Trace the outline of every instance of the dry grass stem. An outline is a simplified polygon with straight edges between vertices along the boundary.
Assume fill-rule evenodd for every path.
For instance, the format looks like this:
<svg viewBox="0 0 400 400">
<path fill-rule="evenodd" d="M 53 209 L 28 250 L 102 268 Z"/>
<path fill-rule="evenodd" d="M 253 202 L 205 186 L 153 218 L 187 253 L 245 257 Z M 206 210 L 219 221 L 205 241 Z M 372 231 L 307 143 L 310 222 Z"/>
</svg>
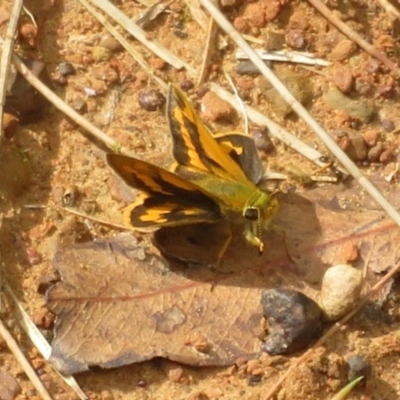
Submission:
<svg viewBox="0 0 400 400">
<path fill-rule="evenodd" d="M 384 54 L 375 48 L 365 40 L 357 33 L 351 29 L 348 25 L 343 22 L 337 17 L 322 3 L 318 0 L 308 0 L 311 5 L 315 8 L 333 25 L 345 35 L 373 57 L 377 59 L 382 62 L 385 66 L 394 72 L 398 75 L 400 75 L 400 70 L 397 64 L 392 61 Z"/>
<path fill-rule="evenodd" d="M 42 399 L 47 400 L 52 400 L 52 398 L 46 389 L 33 368 L 23 353 L 18 344 L 12 336 L 0 318 L 0 334 L 11 351 L 21 366 L 23 370 Z"/>
<path fill-rule="evenodd" d="M 246 114 L 251 121 L 260 126 L 266 126 L 268 129 L 271 136 L 277 139 L 291 148 L 315 164 L 322 167 L 326 164 L 319 159 L 323 156 L 323 154 L 312 148 L 265 116 L 252 107 L 247 105 L 245 105 Z M 210 86 L 211 90 L 224 100 L 231 104 L 236 110 L 240 110 L 240 109 L 235 97 L 217 84 L 211 82 Z"/>
<path fill-rule="evenodd" d="M 259 49 L 253 49 L 263 61 L 275 61 L 296 63 L 311 65 L 324 66 L 328 66 L 332 63 L 324 59 L 316 58 L 310 53 L 291 51 L 284 50 L 274 51 L 270 51 Z M 242 50 L 239 49 L 236 53 L 236 58 L 240 60 L 247 60 L 248 58 L 247 54 Z"/>
<path fill-rule="evenodd" d="M 10 20 L 7 29 L 5 38 L 2 42 L 2 51 L 0 63 L 0 143 L 2 138 L 3 112 L 5 98 L 7 90 L 7 84 L 9 81 L 8 76 L 13 48 L 14 39 L 18 23 L 20 13 L 23 6 L 23 0 L 15 0 L 13 6 L 10 16 Z"/>
<path fill-rule="evenodd" d="M 213 18 L 210 18 L 208 22 L 207 36 L 202 65 L 201 64 L 200 74 L 198 80 L 198 86 L 201 86 L 204 82 L 207 76 L 211 60 L 216 48 L 216 43 L 218 38 L 217 34 L 218 28 Z"/>
<path fill-rule="evenodd" d="M 30 318 L 26 312 L 22 305 L 9 285 L 6 282 L 5 288 L 12 299 L 16 308 L 16 317 L 19 323 L 32 342 L 42 355 L 44 359 L 49 360 L 51 353 L 51 346 Z M 87 400 L 88 398 L 79 386 L 75 379 L 71 376 L 66 376 L 61 374 L 56 370 L 55 370 L 60 377 L 68 384 L 81 400 Z M 51 397 L 46 397 L 42 396 L 43 399 L 51 399 Z M 35 387 L 39 394 L 41 394 L 41 392 Z M 38 377 L 40 384 L 42 384 Z M 37 374 L 33 371 L 35 375 Z M 29 376 L 27 372 L 28 378 Z"/>
<path fill-rule="evenodd" d="M 168 86 L 162 79 L 156 76 L 153 69 L 140 52 L 133 47 L 119 32 L 106 18 L 85 0 L 79 0 L 95 18 L 109 31 L 138 63 L 151 77 L 154 80 L 166 91 Z"/>
<path fill-rule="evenodd" d="M 378 0 L 378 1 L 382 7 L 383 8 L 384 8 L 387 13 L 393 17 L 396 18 L 400 19 L 400 14 L 399 10 L 394 7 L 388 0 Z"/>
<path fill-rule="evenodd" d="M 185 68 L 189 75 L 196 76 L 196 71 L 187 63 L 182 60 L 167 49 L 156 39 L 148 39 L 146 33 L 129 18 L 108 0 L 91 0 L 91 3 L 97 7 L 105 13 L 145 46 L 156 55 L 174 67 L 179 70 Z"/>
<path fill-rule="evenodd" d="M 387 213 L 396 223 L 400 228 L 400 215 L 394 208 L 382 195 L 370 181 L 362 174 L 360 170 L 355 164 L 344 152 L 337 144 L 333 138 L 315 121 L 303 106 L 294 97 L 285 86 L 265 64 L 241 36 L 227 20 L 214 4 L 209 0 L 200 0 L 203 5 L 212 15 L 220 26 L 249 57 L 249 58 L 266 78 L 270 81 L 272 85 L 292 108 L 317 135 L 324 144 L 357 181 L 375 200 Z"/>
</svg>

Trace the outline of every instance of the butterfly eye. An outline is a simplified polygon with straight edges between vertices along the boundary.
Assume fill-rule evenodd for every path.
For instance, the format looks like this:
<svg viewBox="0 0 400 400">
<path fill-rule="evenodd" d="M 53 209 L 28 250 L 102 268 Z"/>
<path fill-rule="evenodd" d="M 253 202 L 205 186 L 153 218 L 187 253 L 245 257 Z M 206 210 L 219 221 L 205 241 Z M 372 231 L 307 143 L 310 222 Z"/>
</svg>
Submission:
<svg viewBox="0 0 400 400">
<path fill-rule="evenodd" d="M 244 213 L 244 217 L 249 220 L 251 221 L 255 221 L 259 219 L 260 217 L 260 212 L 258 208 L 253 207 L 249 207 L 245 209 Z"/>
</svg>

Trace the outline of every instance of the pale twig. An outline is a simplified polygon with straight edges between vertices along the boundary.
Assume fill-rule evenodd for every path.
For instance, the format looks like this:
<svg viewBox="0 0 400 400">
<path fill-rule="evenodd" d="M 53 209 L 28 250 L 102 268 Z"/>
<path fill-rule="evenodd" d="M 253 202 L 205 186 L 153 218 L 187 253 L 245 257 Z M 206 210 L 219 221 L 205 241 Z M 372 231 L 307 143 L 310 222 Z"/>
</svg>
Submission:
<svg viewBox="0 0 400 400">
<path fill-rule="evenodd" d="M 400 70 L 397 64 L 390 60 L 386 55 L 375 48 L 354 31 L 346 24 L 342 21 L 327 8 L 321 1 L 317 0 L 308 0 L 310 4 L 314 7 L 333 25 L 345 35 L 352 40 L 373 57 L 377 59 L 383 63 L 386 67 L 393 71 L 400 76 Z"/>
<path fill-rule="evenodd" d="M 204 51 L 204 55 L 197 84 L 200 86 L 203 84 L 208 72 L 210 63 L 215 49 L 218 28 L 213 18 L 209 18 L 208 25 L 206 43 Z"/>
<path fill-rule="evenodd" d="M 394 7 L 388 0 L 377 0 L 385 10 L 387 13 L 396 18 L 400 19 L 400 14 L 399 10 Z"/>
<path fill-rule="evenodd" d="M 0 146 L 2 141 L 3 131 L 3 113 L 6 93 L 8 89 L 7 84 L 10 80 L 9 77 L 10 65 L 15 34 L 17 28 L 19 17 L 23 4 L 23 0 L 16 0 L 11 11 L 9 24 L 8 24 L 5 38 L 2 45 L 2 53 L 0 63 Z M 0 253 L 0 293 L 2 286 L 2 278 L 1 257 Z M 2 308 L 1 297 L 0 295 L 0 309 Z"/>
<path fill-rule="evenodd" d="M 260 126 L 265 126 L 268 128 L 270 136 L 275 138 L 290 147 L 309 160 L 319 166 L 324 166 L 326 163 L 320 160 L 324 155 L 313 148 L 308 146 L 299 139 L 259 112 L 251 106 L 245 105 L 246 114 L 251 121 Z M 239 110 L 239 106 L 234 96 L 218 85 L 214 83 L 211 83 L 209 88 L 213 91 L 221 98 L 231 104 L 235 109 Z"/>
<path fill-rule="evenodd" d="M 275 75 L 257 55 L 254 51 L 215 6 L 210 0 L 199 0 L 203 5 L 212 15 L 220 26 L 235 42 L 242 50 L 246 52 L 252 62 L 269 81 L 281 96 L 290 104 L 292 108 L 308 125 L 317 135 L 325 145 L 339 161 L 351 174 L 358 182 L 375 200 L 388 214 L 394 220 L 399 227 L 400 225 L 400 215 L 367 178 L 363 175 L 358 167 L 349 158 L 330 135 L 312 118 L 303 105 L 299 103 L 286 87 Z"/>
<path fill-rule="evenodd" d="M 24 12 L 28 15 L 33 25 L 37 28 L 37 25 L 34 17 L 32 13 L 24 6 L 22 7 Z"/>
<path fill-rule="evenodd" d="M 45 400 L 52 400 L 52 398 L 45 387 L 33 368 L 23 353 L 18 344 L 12 336 L 0 318 L 0 334 L 3 339 L 6 343 L 8 347 L 17 359 L 23 370 L 28 377 L 31 382 L 41 398 Z"/>
<path fill-rule="evenodd" d="M 18 23 L 19 16 L 23 5 L 23 0 L 15 0 L 11 11 L 9 24 L 8 24 L 6 33 L 5 38 L 2 42 L 2 53 L 0 63 L 0 141 L 2 137 L 3 113 L 4 104 L 6 93 L 8 89 L 7 84 L 10 80 L 8 78 L 10 64 L 11 60 L 13 43 Z"/>
<path fill-rule="evenodd" d="M 155 3 L 142 12 L 136 17 L 133 20 L 139 27 L 143 29 L 148 25 L 162 13 L 169 5 L 174 0 L 159 0 L 159 1 Z"/>
<path fill-rule="evenodd" d="M 231 78 L 225 69 L 223 69 L 224 74 L 234 92 L 236 99 L 243 116 L 244 120 L 244 131 L 247 136 L 249 133 L 249 128 L 248 117 L 247 115 L 245 106 Z"/>
<path fill-rule="evenodd" d="M 33 74 L 29 70 L 23 63 L 17 55 L 13 53 L 12 58 L 12 62 L 20 74 L 36 89 L 62 112 L 108 147 L 112 149 L 120 148 L 124 153 L 128 154 L 128 152 L 120 147 L 119 143 L 107 135 L 80 115 L 56 95 Z"/>
<path fill-rule="evenodd" d="M 100 9 L 132 35 L 133 37 L 139 41 L 151 51 L 159 57 L 164 60 L 178 70 L 185 68 L 188 74 L 192 76 L 196 76 L 196 70 L 187 63 L 183 61 L 166 48 L 156 39 L 148 39 L 145 31 L 144 31 L 108 0 L 91 0 L 91 3 Z"/>
<path fill-rule="evenodd" d="M 79 0 L 95 18 L 111 33 L 128 52 L 149 75 L 166 91 L 168 86 L 162 79 L 156 76 L 153 69 L 138 50 L 137 50 L 125 39 L 113 25 L 99 12 L 85 0 Z"/>
<path fill-rule="evenodd" d="M 26 333 L 34 345 L 39 351 L 42 355 L 45 360 L 49 360 L 52 350 L 50 345 L 40 331 L 32 321 L 20 302 L 11 288 L 7 282 L 5 288 L 12 299 L 14 303 L 16 310 L 16 316 L 18 319 L 19 323 Z M 81 400 L 87 400 L 88 398 L 79 386 L 74 377 L 67 375 L 62 375 L 59 371 L 55 370 L 60 377 L 68 384 Z"/>
<path fill-rule="evenodd" d="M 126 231 L 132 231 L 136 232 L 134 229 L 129 227 L 130 226 L 119 224 L 113 223 L 109 221 L 93 217 L 86 214 L 80 212 L 80 211 L 66 207 L 62 207 L 61 209 L 70 213 L 77 216 L 90 220 L 99 224 Z"/>
<path fill-rule="evenodd" d="M 332 63 L 323 59 L 316 58 L 310 53 L 283 50 L 273 51 L 269 50 L 255 49 L 254 50 L 262 60 L 267 61 L 274 61 L 296 63 L 311 65 L 324 66 L 328 66 Z M 242 50 L 239 49 L 236 53 L 236 58 L 240 60 L 247 60 L 248 58 L 247 54 Z"/>
<path fill-rule="evenodd" d="M 259 38 L 254 37 L 250 35 L 244 34 L 242 34 L 243 38 L 248 41 L 256 44 L 263 45 L 265 44 L 265 41 Z"/>
<path fill-rule="evenodd" d="M 189 6 L 190 13 L 193 18 L 204 31 L 206 31 L 208 26 L 209 19 L 200 6 L 198 0 L 186 0 L 185 3 L 188 8 Z"/>
</svg>

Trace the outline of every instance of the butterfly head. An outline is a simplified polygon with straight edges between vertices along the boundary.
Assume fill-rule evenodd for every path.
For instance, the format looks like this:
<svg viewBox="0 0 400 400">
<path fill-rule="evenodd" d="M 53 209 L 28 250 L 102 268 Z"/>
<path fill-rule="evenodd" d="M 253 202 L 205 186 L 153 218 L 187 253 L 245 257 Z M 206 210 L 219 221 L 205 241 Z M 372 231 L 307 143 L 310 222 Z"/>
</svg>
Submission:
<svg viewBox="0 0 400 400">
<path fill-rule="evenodd" d="M 243 216 L 247 222 L 245 232 L 245 236 L 248 242 L 258 247 L 259 249 L 259 253 L 262 254 L 264 249 L 264 244 L 262 241 L 262 230 L 268 225 L 278 209 L 278 200 L 272 195 L 261 191 L 257 191 L 249 199 L 243 211 Z"/>
</svg>

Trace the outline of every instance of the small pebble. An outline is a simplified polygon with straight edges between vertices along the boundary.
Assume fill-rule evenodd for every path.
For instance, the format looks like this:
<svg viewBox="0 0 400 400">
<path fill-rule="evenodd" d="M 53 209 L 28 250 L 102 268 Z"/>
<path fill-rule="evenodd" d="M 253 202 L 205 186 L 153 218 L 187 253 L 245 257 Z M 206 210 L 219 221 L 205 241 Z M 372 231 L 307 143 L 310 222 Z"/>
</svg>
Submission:
<svg viewBox="0 0 400 400">
<path fill-rule="evenodd" d="M 379 137 L 380 135 L 378 130 L 376 129 L 370 129 L 366 131 L 363 134 L 364 139 L 368 147 L 372 147 L 376 145 L 379 139 Z"/>
<path fill-rule="evenodd" d="M 74 110 L 81 114 L 83 114 L 87 112 L 87 104 L 84 99 L 78 96 L 74 99 L 72 104 L 71 105 Z"/>
<path fill-rule="evenodd" d="M 159 90 L 155 89 L 150 89 L 152 90 L 142 90 L 139 94 L 139 99 L 138 97 L 139 104 L 141 107 L 147 111 L 155 111 L 160 109 L 164 106 L 165 102 L 165 98 L 164 96 Z"/>
<path fill-rule="evenodd" d="M 274 150 L 274 146 L 270 138 L 267 133 L 261 128 L 257 128 L 259 129 L 254 129 L 253 133 L 252 131 L 252 136 L 256 145 L 257 149 L 265 153 L 269 153 Z"/>
<path fill-rule="evenodd" d="M 303 294 L 294 290 L 278 289 L 271 289 L 262 291 L 262 297 L 261 301 L 264 314 L 267 319 L 268 327 L 268 331 L 263 348 L 268 354 L 274 355 L 291 353 L 306 348 L 313 341 L 319 337 L 322 332 L 322 311 L 318 304 Z"/>
<path fill-rule="evenodd" d="M 382 142 L 378 142 L 377 144 L 370 149 L 369 148 L 368 155 L 368 160 L 372 161 L 370 162 L 375 162 L 379 161 L 379 159 L 384 150 L 384 146 Z"/>
<path fill-rule="evenodd" d="M 3 123 L 4 137 L 8 139 L 11 139 L 15 134 L 19 126 L 19 122 L 18 118 L 11 114 L 7 113 L 3 113 Z"/>
<path fill-rule="evenodd" d="M 399 164 L 396 162 L 389 162 L 385 167 L 382 173 L 383 176 L 387 182 L 391 182 L 393 179 L 399 175 Z"/>
<path fill-rule="evenodd" d="M 245 60 L 239 62 L 236 67 L 236 73 L 240 75 L 259 75 L 260 73 L 259 69 L 250 61 L 249 60 Z"/>
<path fill-rule="evenodd" d="M 233 22 L 233 25 L 237 31 L 238 30 L 241 33 L 246 33 L 249 31 L 250 27 L 245 18 L 244 18 L 240 16 L 238 17 L 236 17 Z"/>
<path fill-rule="evenodd" d="M 30 361 L 33 368 L 36 370 L 40 369 L 45 367 L 45 363 L 43 359 L 39 358 L 35 358 Z"/>
<path fill-rule="evenodd" d="M 44 373 L 40 375 L 40 379 L 45 387 L 48 391 L 51 391 L 54 384 L 52 377 L 47 373 Z M 39 371 L 38 369 L 38 373 L 39 375 Z"/>
<path fill-rule="evenodd" d="M 248 22 L 251 27 L 261 28 L 264 27 L 265 23 L 266 23 L 264 10 L 262 4 L 258 2 L 256 3 L 251 3 L 246 5 L 243 14 L 243 18 Z"/>
<path fill-rule="evenodd" d="M 3 400 L 14 400 L 14 399 L 17 395 L 21 394 L 21 388 L 17 380 L 8 372 L 4 370 L 0 372 L 0 399 Z"/>
<path fill-rule="evenodd" d="M 93 59 L 98 62 L 102 61 L 106 61 L 110 59 L 112 55 L 112 53 L 109 49 L 102 46 L 95 46 L 92 51 Z"/>
<path fill-rule="evenodd" d="M 351 117 L 359 120 L 365 123 L 369 122 L 373 115 L 373 110 L 368 104 L 361 101 L 354 100 L 346 96 L 342 93 L 336 88 L 332 87 L 323 95 L 323 101 L 332 108 L 336 110 L 340 110 L 345 112 Z"/>
<path fill-rule="evenodd" d="M 382 127 L 386 132 L 390 132 L 394 130 L 395 129 L 395 125 L 393 121 L 388 119 L 382 119 L 381 123 Z"/>
<path fill-rule="evenodd" d="M 292 29 L 304 31 L 309 27 L 309 19 L 307 15 L 301 10 L 295 10 L 291 16 L 290 16 L 288 24 L 288 29 Z"/>
<path fill-rule="evenodd" d="M 62 203 L 63 206 L 67 207 L 71 207 L 75 205 L 76 200 L 78 196 L 78 190 L 76 186 L 75 185 L 71 185 L 65 189 L 61 199 Z"/>
<path fill-rule="evenodd" d="M 254 83 L 254 79 L 250 78 L 252 77 L 244 76 L 240 76 L 242 77 L 238 77 L 235 82 L 238 89 L 241 90 L 245 91 L 249 91 L 253 89 L 255 84 Z"/>
<path fill-rule="evenodd" d="M 37 43 L 37 37 L 38 31 L 36 26 L 29 22 L 24 22 L 19 28 L 19 34 L 22 39 L 30 46 L 32 47 L 36 47 Z"/>
<path fill-rule="evenodd" d="M 379 161 L 384 164 L 388 163 L 389 162 L 394 159 L 394 155 L 391 149 L 385 149 L 381 154 L 379 158 Z"/>
<path fill-rule="evenodd" d="M 177 363 L 170 361 L 166 360 L 162 360 L 161 367 L 163 371 L 167 376 L 170 381 L 174 383 L 178 383 L 182 378 L 184 375 L 184 371 L 182 367 L 182 366 Z"/>
<path fill-rule="evenodd" d="M 261 375 L 263 374 L 262 367 L 260 361 L 261 360 L 255 359 L 251 360 L 249 360 L 247 364 L 247 373 L 251 374 L 252 375 Z"/>
<path fill-rule="evenodd" d="M 346 264 L 351 262 L 356 261 L 359 255 L 358 247 L 352 243 L 350 242 L 346 242 L 343 246 L 341 252 L 341 258 L 344 264 L 345 262 Z"/>
<path fill-rule="evenodd" d="M 379 62 L 376 58 L 372 58 L 372 56 L 368 61 L 365 71 L 370 75 L 380 72 L 381 68 L 380 60 Z"/>
<path fill-rule="evenodd" d="M 124 48 L 123 47 L 119 41 L 112 36 L 107 36 L 101 40 L 99 44 L 100 46 L 109 50 L 113 53 L 116 53 L 122 50 Z"/>
<path fill-rule="evenodd" d="M 181 89 L 185 91 L 186 92 L 193 88 L 194 86 L 194 82 L 192 80 L 188 79 L 185 79 L 181 81 L 180 85 Z"/>
<path fill-rule="evenodd" d="M 278 77 L 296 98 L 300 103 L 304 105 L 310 102 L 313 97 L 313 89 L 312 82 L 302 74 L 289 70 L 283 70 L 277 73 Z M 291 106 L 285 101 L 271 84 L 264 77 L 260 77 L 257 81 L 257 89 L 266 97 L 273 107 L 274 112 L 283 117 L 287 116 L 293 111 Z"/>
<path fill-rule="evenodd" d="M 268 29 L 265 35 L 265 49 L 268 50 L 281 50 L 285 42 L 285 32 L 282 30 L 278 30 Z"/>
<path fill-rule="evenodd" d="M 330 59 L 338 61 L 343 61 L 349 58 L 354 53 L 357 48 L 356 44 L 351 40 L 347 39 L 344 39 L 335 46 L 330 55 Z"/>
<path fill-rule="evenodd" d="M 387 99 L 391 99 L 395 97 L 396 95 L 396 90 L 394 86 L 392 85 L 382 85 L 384 86 L 379 86 L 377 89 L 377 93 L 383 98 Z"/>
<path fill-rule="evenodd" d="M 352 355 L 346 359 L 349 368 L 348 375 L 348 380 L 351 381 L 361 376 L 363 376 L 367 379 L 371 374 L 371 365 L 368 360 L 366 360 L 363 356 L 359 355 Z"/>
<path fill-rule="evenodd" d="M 262 379 L 262 374 L 257 374 L 259 375 L 250 375 L 248 378 L 249 387 L 250 386 L 254 386 L 258 384 Z"/>
<path fill-rule="evenodd" d="M 360 296 L 363 284 L 362 272 L 346 264 L 342 264 L 331 267 L 326 271 L 322 281 L 319 299 L 319 305 L 323 310 L 326 318 L 330 321 L 336 321 L 352 310 L 356 305 Z"/>
<path fill-rule="evenodd" d="M 202 99 L 201 110 L 205 119 L 208 121 L 214 122 L 218 120 L 224 120 L 231 121 L 235 117 L 236 113 L 230 104 L 219 97 L 213 92 L 209 91 L 204 96 Z"/>
<path fill-rule="evenodd" d="M 163 70 L 167 65 L 167 64 L 163 59 L 156 57 L 155 58 L 151 58 L 149 61 L 149 64 L 156 70 Z"/>
<path fill-rule="evenodd" d="M 37 251 L 37 249 L 30 247 L 29 246 L 26 250 L 26 254 L 28 261 L 31 267 L 32 266 L 37 265 L 41 263 L 42 262 L 42 258 L 41 254 Z"/>
<path fill-rule="evenodd" d="M 264 8 L 265 20 L 268 21 L 273 21 L 278 15 L 285 2 L 284 1 L 276 0 L 269 0 L 264 2 Z"/>
<path fill-rule="evenodd" d="M 62 76 L 74 75 L 76 72 L 76 71 L 72 64 L 68 62 L 65 61 L 58 64 L 57 69 Z"/>
<path fill-rule="evenodd" d="M 347 93 L 350 92 L 353 87 L 353 78 L 352 74 L 350 70 L 346 68 L 342 68 L 342 69 L 335 70 L 335 72 L 332 77 L 332 81 L 335 86 L 343 93 Z"/>
<path fill-rule="evenodd" d="M 294 49 L 301 49 L 305 47 L 306 45 L 306 39 L 303 31 L 294 29 L 292 29 L 287 32 L 285 36 L 285 40 L 288 45 Z"/>
<path fill-rule="evenodd" d="M 148 382 L 146 380 L 142 379 L 138 381 L 137 385 L 142 388 L 144 388 L 148 386 Z"/>
<path fill-rule="evenodd" d="M 186 39 L 188 37 L 188 33 L 178 29 L 174 29 L 173 31 L 174 35 L 180 38 L 181 39 Z"/>
</svg>

